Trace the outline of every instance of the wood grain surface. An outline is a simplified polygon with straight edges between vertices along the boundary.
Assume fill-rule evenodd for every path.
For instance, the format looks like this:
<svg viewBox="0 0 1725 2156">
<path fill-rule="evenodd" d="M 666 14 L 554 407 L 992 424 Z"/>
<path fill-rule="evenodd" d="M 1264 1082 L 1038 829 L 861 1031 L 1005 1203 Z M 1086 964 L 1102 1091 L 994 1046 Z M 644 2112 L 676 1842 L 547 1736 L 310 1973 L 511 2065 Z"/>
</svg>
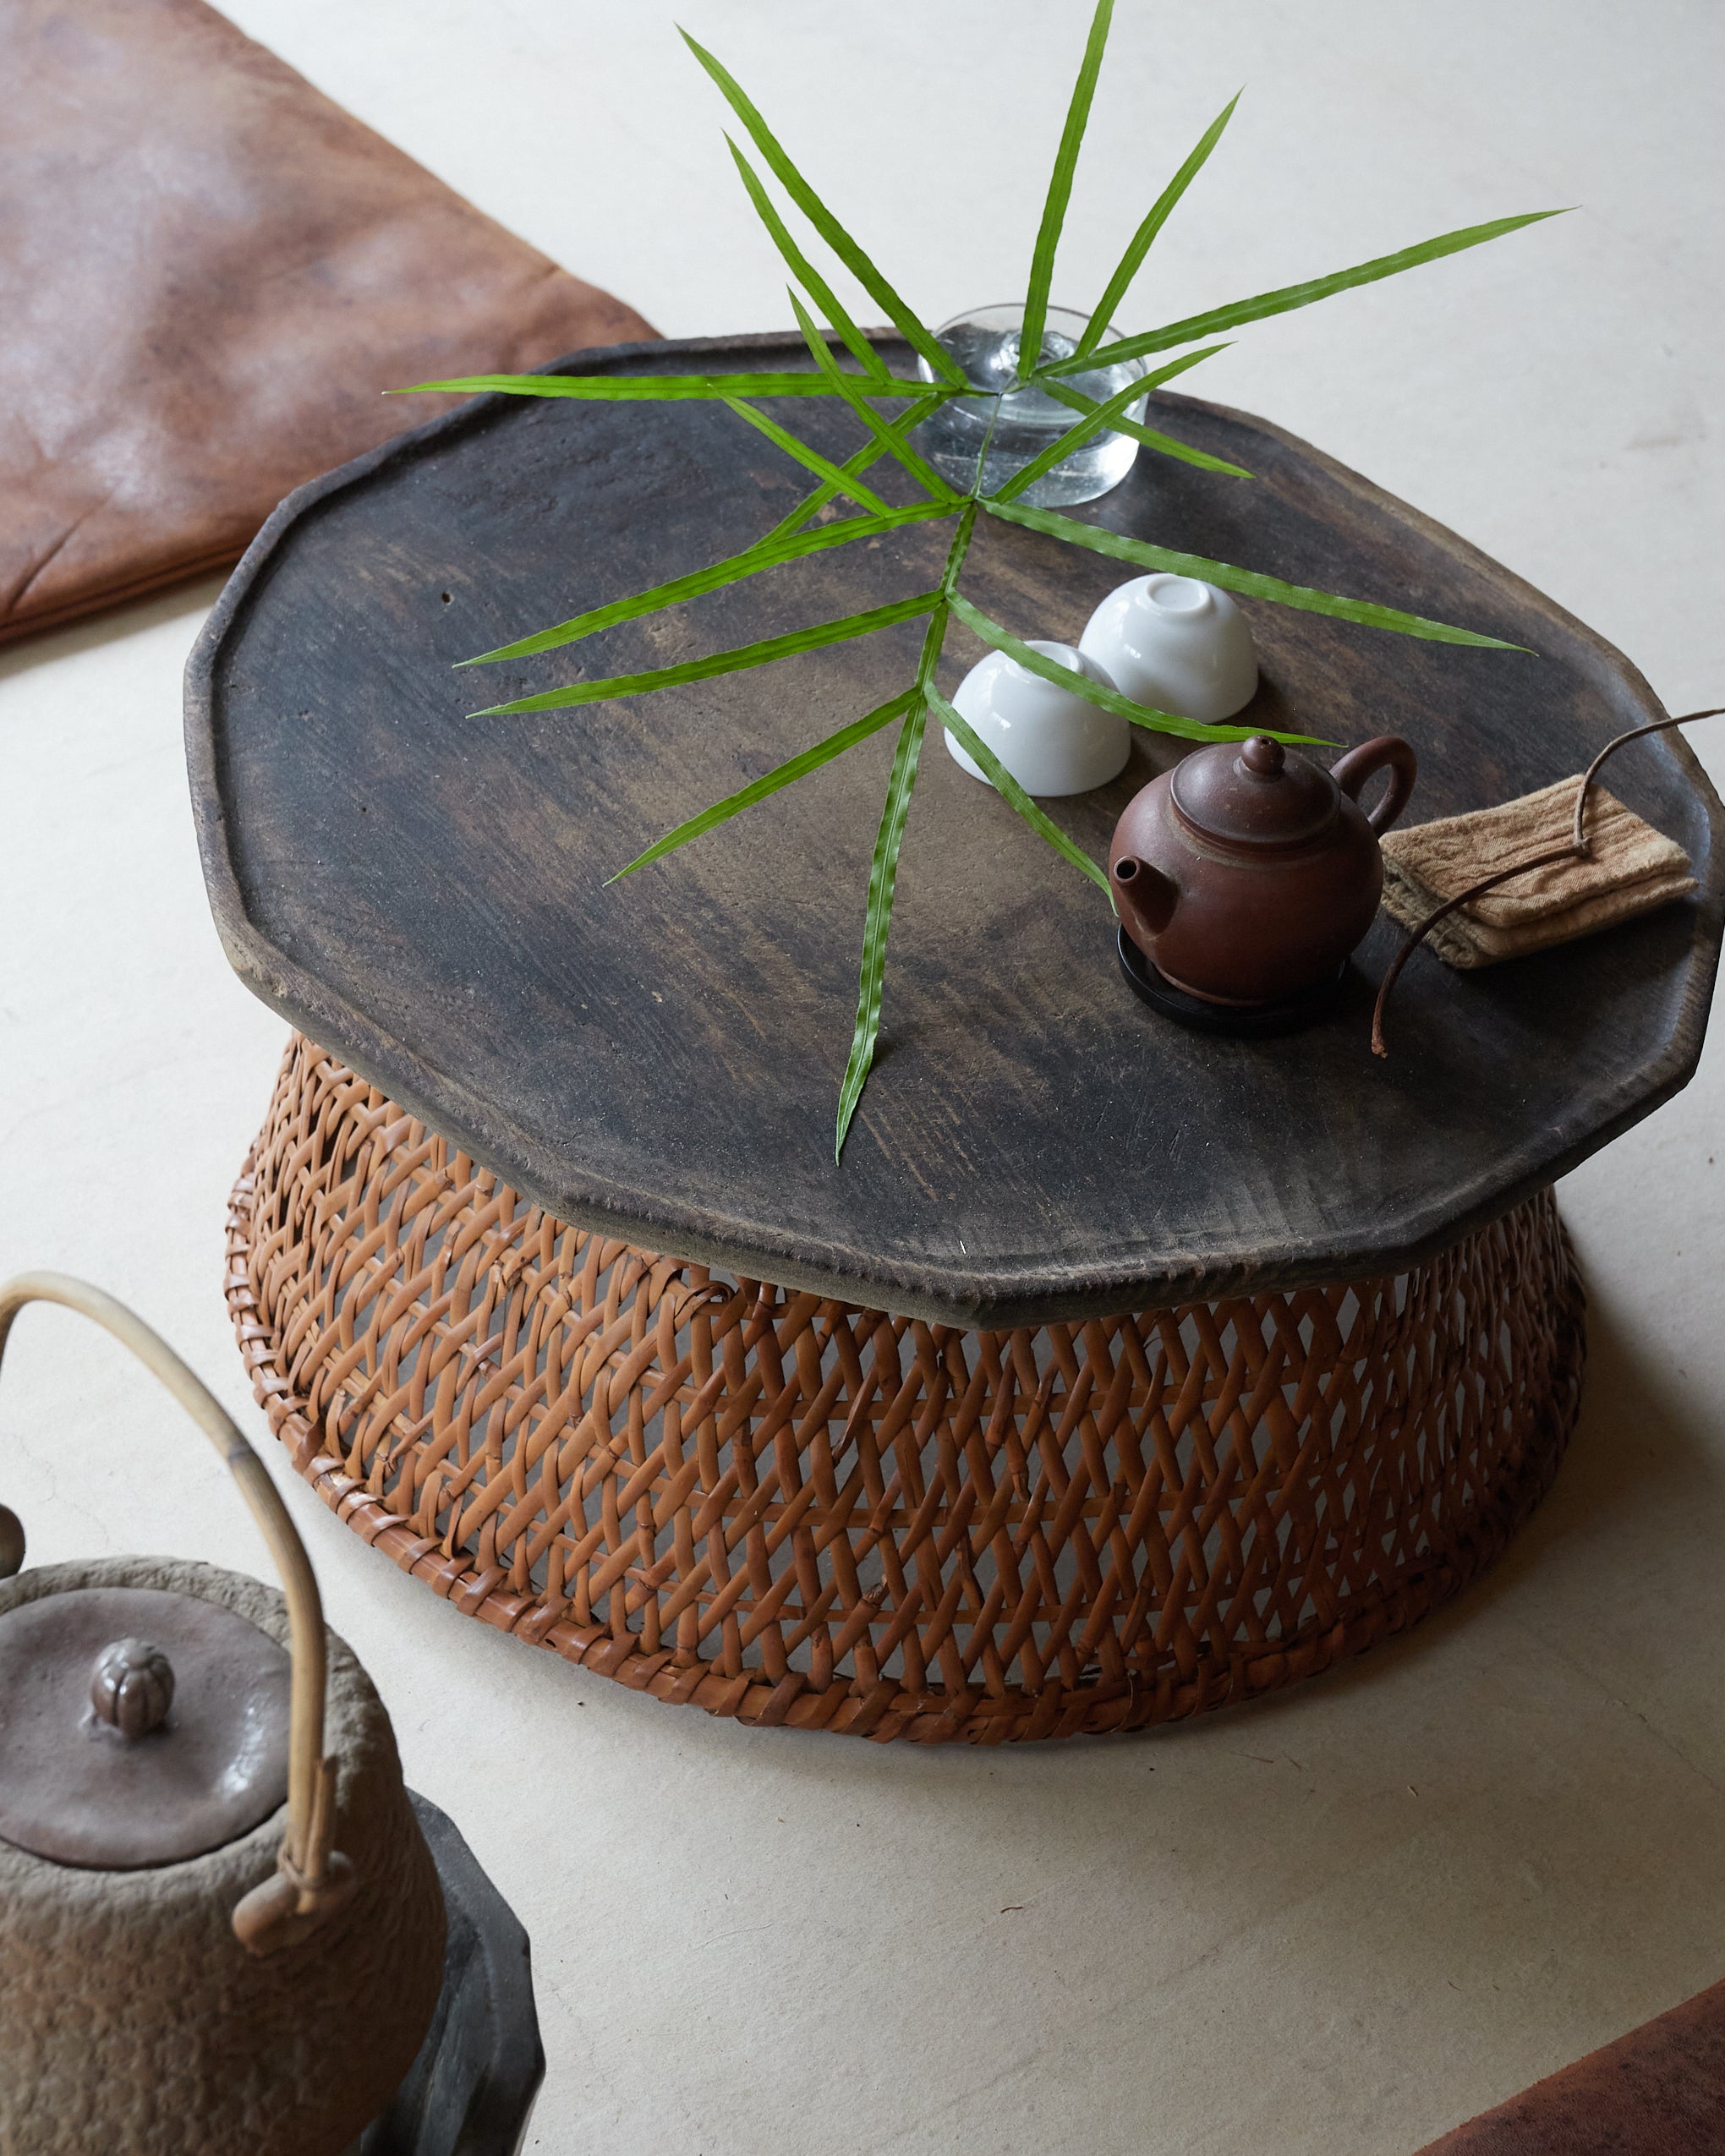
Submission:
<svg viewBox="0 0 1725 2156">
<path fill-rule="evenodd" d="M 1390 1062 L 1369 1054 L 1370 1000 L 1396 936 L 1381 915 L 1335 1015 L 1305 1034 L 1254 1043 L 1190 1035 L 1140 1005 L 1119 975 L 1108 903 L 929 740 L 903 851 L 879 1059 L 841 1165 L 832 1160 L 833 1113 L 851 1030 L 869 852 L 891 751 L 890 732 L 619 887 L 603 880 L 673 824 L 883 699 L 910 678 L 921 624 L 655 697 L 529 717 L 471 720 L 474 707 L 572 680 L 669 664 L 923 589 L 937 578 L 945 528 L 924 527 L 797 564 L 558 654 L 460 674 L 452 662 L 748 544 L 805 492 L 805 474 L 721 406 L 486 399 L 289 496 L 234 573 L 188 669 L 187 747 L 206 879 L 225 949 L 258 995 L 561 1219 L 712 1265 L 914 1315 L 994 1327 L 1361 1276 L 1419 1261 L 1564 1172 L 1686 1083 L 1699 1055 L 1725 914 L 1718 798 L 1678 736 L 1639 744 L 1613 763 L 1612 790 L 1692 854 L 1697 897 L 1595 938 L 1467 977 L 1417 956 L 1397 991 Z M 1411 821 L 1486 805 L 1574 773 L 1614 732 L 1662 714 L 1629 662 L 1548 600 L 1416 512 L 1266 422 L 1192 399 L 1158 396 L 1158 424 L 1257 473 L 1231 481 L 1144 453 L 1119 490 L 1076 514 L 1136 536 L 1512 637 L 1536 656 L 1423 643 L 1246 600 L 1265 679 L 1252 714 L 1347 742 L 1399 731 L 1421 755 Z M 975 601 L 1018 633 L 1073 641 L 1122 566 L 1024 531 L 986 524 L 965 579 Z M 797 366 L 800 343 L 772 337 L 615 347 L 578 364 L 635 370 Z M 1119 811 L 1175 747 L 1142 736 L 1120 781 L 1050 812 L 1098 857 Z M 795 399 L 786 422 L 834 455 L 861 439 L 848 412 Z M 949 695 L 982 647 L 955 627 L 940 678 Z"/>
</svg>

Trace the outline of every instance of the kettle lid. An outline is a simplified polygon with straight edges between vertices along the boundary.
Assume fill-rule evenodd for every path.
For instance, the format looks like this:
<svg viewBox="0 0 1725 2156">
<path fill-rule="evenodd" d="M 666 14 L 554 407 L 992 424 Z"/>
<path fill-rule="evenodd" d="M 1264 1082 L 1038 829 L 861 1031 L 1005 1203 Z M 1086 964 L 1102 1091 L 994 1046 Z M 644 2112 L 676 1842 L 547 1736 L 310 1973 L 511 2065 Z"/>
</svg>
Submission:
<svg viewBox="0 0 1725 2156">
<path fill-rule="evenodd" d="M 1170 785 L 1171 801 L 1181 818 L 1196 834 L 1239 847 L 1283 848 L 1306 843 L 1320 835 L 1336 818 L 1341 792 L 1331 775 L 1299 755 L 1290 755 L 1281 741 L 1261 734 L 1240 743 L 1219 743 L 1185 758 L 1174 768 Z"/>
<path fill-rule="evenodd" d="M 183 1593 L 149 1588 L 86 1587 L 45 1593 L 0 1613 L 0 1838 L 36 1856 L 83 1869 L 134 1870 L 183 1862 L 223 1847 L 266 1821 L 288 1798 L 291 1661 L 284 1649 L 248 1620 L 221 1605 Z"/>
</svg>

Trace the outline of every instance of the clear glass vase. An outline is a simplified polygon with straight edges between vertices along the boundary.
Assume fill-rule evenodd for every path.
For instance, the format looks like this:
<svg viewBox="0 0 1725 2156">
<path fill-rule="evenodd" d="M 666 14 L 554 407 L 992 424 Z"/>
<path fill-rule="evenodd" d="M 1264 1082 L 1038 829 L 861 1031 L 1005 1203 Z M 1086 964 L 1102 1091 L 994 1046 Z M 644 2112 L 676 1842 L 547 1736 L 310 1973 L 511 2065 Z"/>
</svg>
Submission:
<svg viewBox="0 0 1725 2156">
<path fill-rule="evenodd" d="M 978 394 L 953 398 L 917 430 L 916 444 L 945 478 L 967 491 L 976 479 L 978 457 L 988 442 L 981 490 L 990 493 L 1031 461 L 1082 415 L 1042 391 L 1016 387 L 1022 306 L 1016 303 L 967 309 L 934 332 Z M 1018 499 L 1035 506 L 1074 504 L 1099 497 L 1120 484 L 1134 462 L 1139 446 L 1131 436 L 1106 429 L 1093 435 L 1080 449 L 1033 483 Z M 1072 388 L 1100 403 L 1146 372 L 1145 362 L 1134 360 L 1064 377 Z M 1043 362 L 1071 356 L 1088 317 L 1050 306 L 1041 341 Z M 1142 422 L 1147 401 L 1142 398 L 1127 407 L 1126 417 Z M 919 357 L 919 373 L 931 381 L 934 370 Z M 1110 327 L 1104 342 L 1120 335 Z"/>
</svg>

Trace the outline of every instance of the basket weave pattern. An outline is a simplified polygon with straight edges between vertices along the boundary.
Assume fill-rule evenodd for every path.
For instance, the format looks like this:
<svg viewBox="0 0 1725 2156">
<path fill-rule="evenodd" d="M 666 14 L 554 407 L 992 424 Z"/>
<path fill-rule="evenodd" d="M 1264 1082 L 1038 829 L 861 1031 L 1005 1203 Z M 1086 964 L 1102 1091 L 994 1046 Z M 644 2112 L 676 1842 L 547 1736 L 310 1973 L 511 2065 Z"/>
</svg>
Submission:
<svg viewBox="0 0 1725 2156">
<path fill-rule="evenodd" d="M 1548 1486 L 1576 1414 L 1583 1352 L 1583 1294 L 1549 1190 L 1416 1271 L 1384 1279 L 996 1333 L 940 1327 L 714 1273 L 564 1224 L 527 1202 L 333 1059 L 296 1035 L 231 1213 L 227 1298 L 256 1393 L 298 1469 L 356 1531 L 471 1614 L 658 1697 L 758 1722 L 924 1741 L 988 1742 L 1136 1728 L 1226 1705 L 1317 1672 L 1413 1623 L 1491 1562 Z"/>
</svg>

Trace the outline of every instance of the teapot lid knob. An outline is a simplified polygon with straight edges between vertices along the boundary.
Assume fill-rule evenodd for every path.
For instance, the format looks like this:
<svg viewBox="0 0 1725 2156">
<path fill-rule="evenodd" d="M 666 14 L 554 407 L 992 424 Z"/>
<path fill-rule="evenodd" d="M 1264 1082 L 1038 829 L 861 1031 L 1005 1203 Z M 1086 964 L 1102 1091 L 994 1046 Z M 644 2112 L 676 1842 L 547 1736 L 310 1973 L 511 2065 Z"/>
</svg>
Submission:
<svg viewBox="0 0 1725 2156">
<path fill-rule="evenodd" d="M 175 1687 L 174 1673 L 167 1655 L 153 1644 L 134 1637 L 113 1640 L 99 1653 L 92 1669 L 90 1690 L 91 1701 L 98 1716 L 129 1741 L 142 1737 L 162 1726 L 168 1716 Z"/>
<path fill-rule="evenodd" d="M 1284 744 L 1270 736 L 1260 735 L 1248 738 L 1242 748 L 1240 759 L 1246 769 L 1257 776 L 1268 779 L 1279 776 L 1284 769 L 1286 757 Z"/>
</svg>

